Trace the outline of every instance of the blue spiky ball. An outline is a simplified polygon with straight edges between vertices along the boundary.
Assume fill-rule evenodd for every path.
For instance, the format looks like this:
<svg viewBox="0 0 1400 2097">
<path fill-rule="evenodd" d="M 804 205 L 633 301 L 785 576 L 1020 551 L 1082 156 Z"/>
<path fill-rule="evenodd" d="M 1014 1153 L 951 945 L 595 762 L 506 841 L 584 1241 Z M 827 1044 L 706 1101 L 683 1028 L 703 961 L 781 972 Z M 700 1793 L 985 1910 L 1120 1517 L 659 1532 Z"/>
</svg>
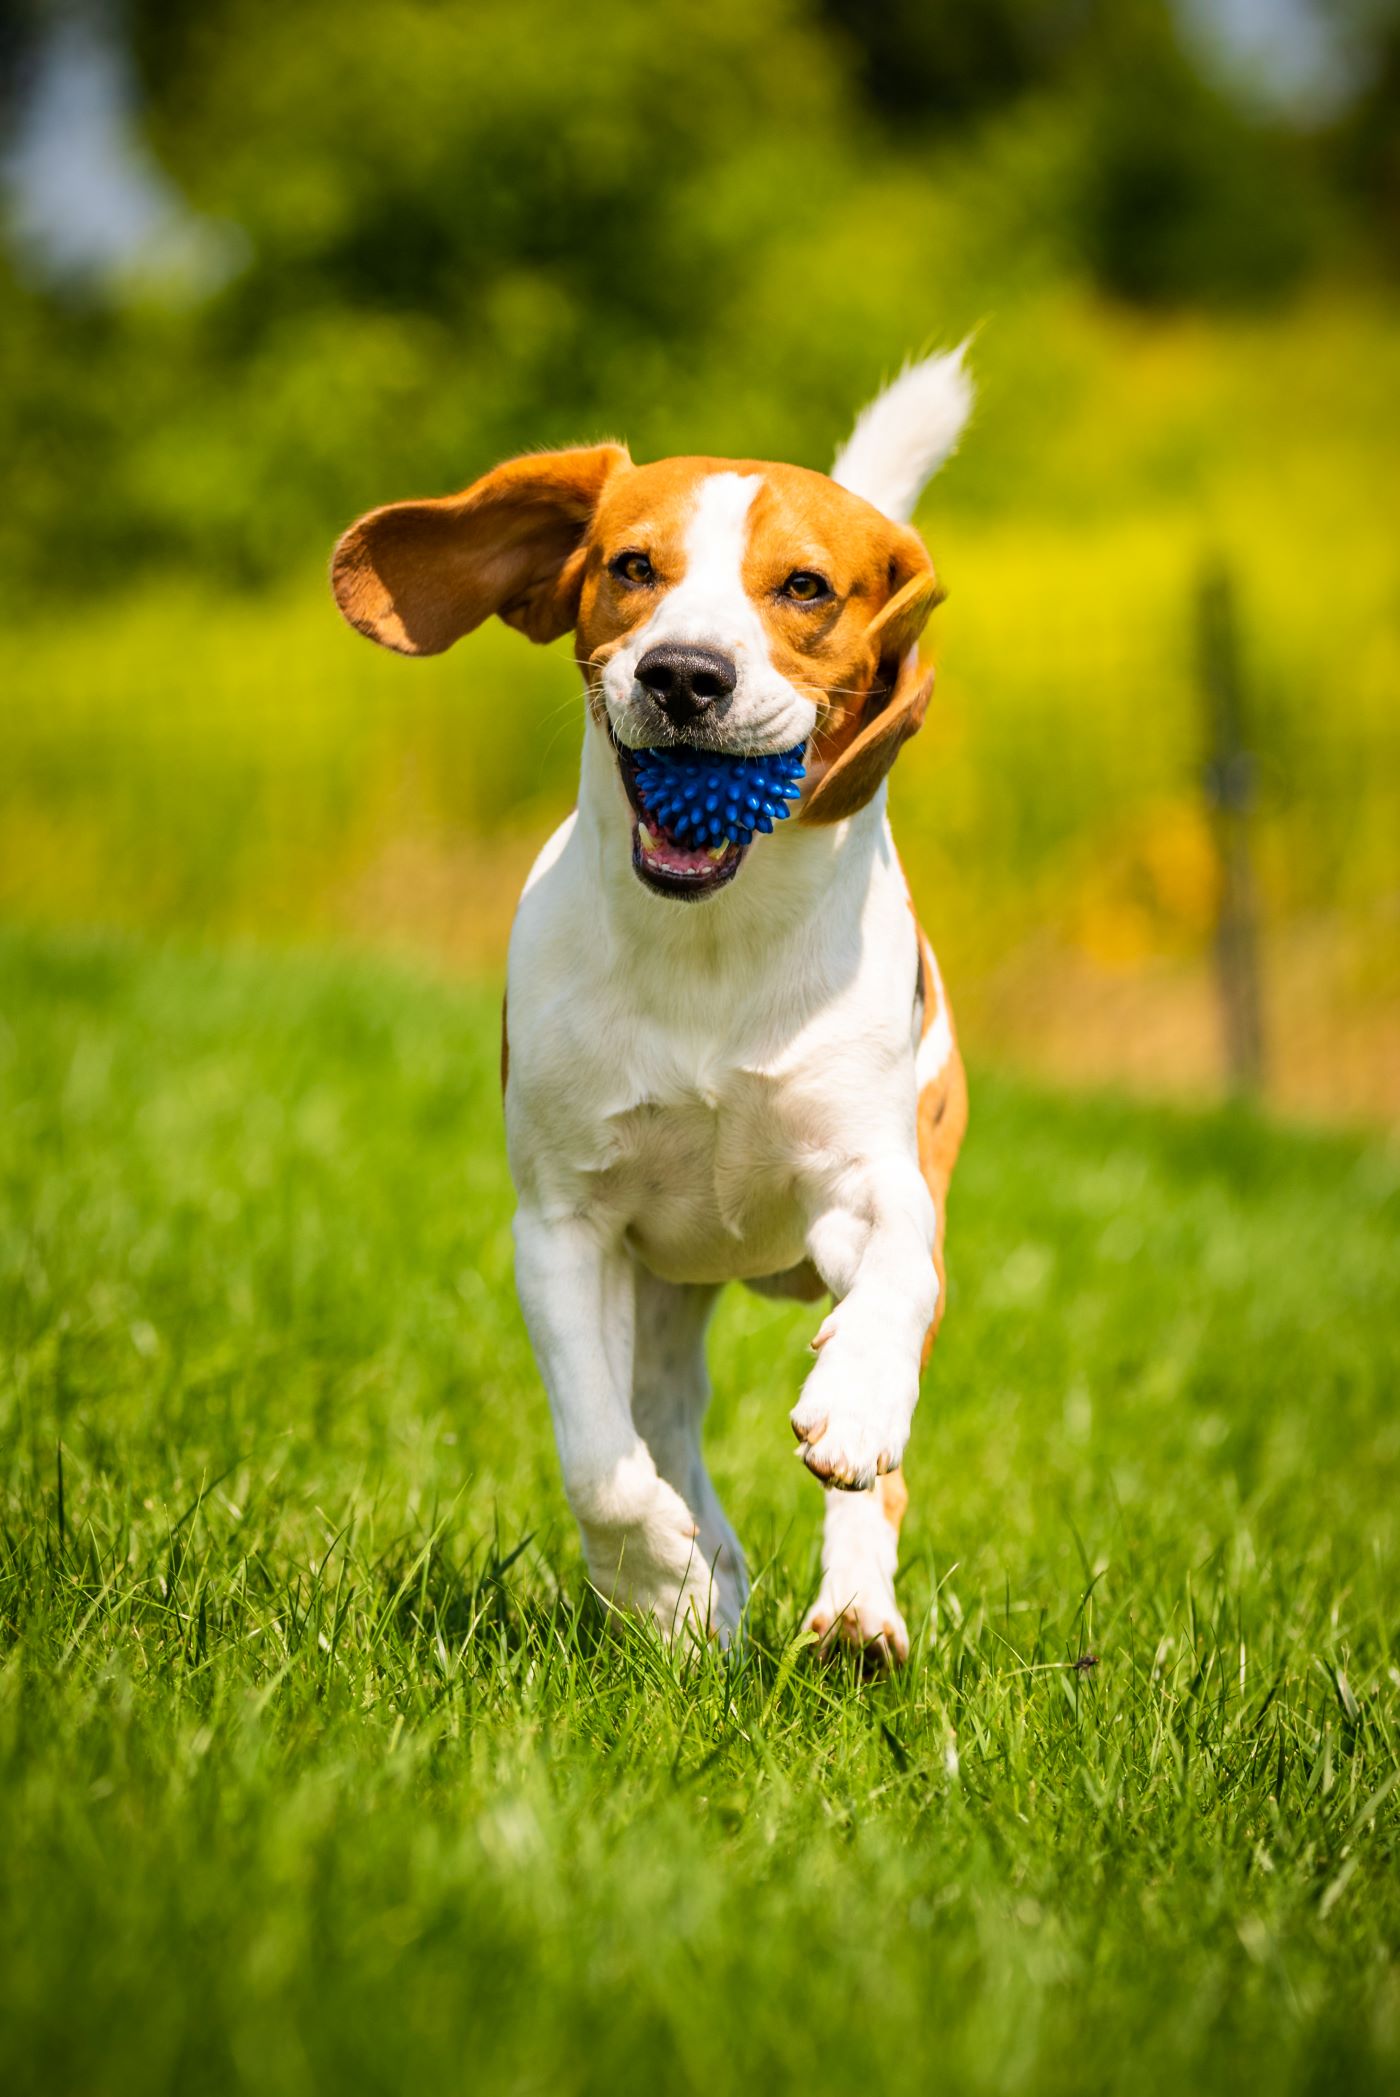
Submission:
<svg viewBox="0 0 1400 2097">
<path fill-rule="evenodd" d="M 677 842 L 704 845 L 727 841 L 747 847 L 756 831 L 767 834 L 791 812 L 788 804 L 800 796 L 805 742 L 786 752 L 752 756 L 680 746 L 656 747 L 639 753 L 634 775 L 638 796 L 647 809 Z"/>
</svg>

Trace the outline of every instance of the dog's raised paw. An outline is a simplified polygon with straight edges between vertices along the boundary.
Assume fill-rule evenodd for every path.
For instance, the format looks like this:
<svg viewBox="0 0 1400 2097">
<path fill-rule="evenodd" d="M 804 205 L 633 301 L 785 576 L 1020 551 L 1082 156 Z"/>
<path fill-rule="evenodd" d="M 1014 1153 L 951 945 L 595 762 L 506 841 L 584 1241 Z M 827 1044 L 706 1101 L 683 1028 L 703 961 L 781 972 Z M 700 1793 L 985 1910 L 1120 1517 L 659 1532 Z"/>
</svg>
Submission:
<svg viewBox="0 0 1400 2097">
<path fill-rule="evenodd" d="M 897 1468 L 902 1459 L 918 1394 L 917 1372 L 902 1350 L 889 1344 L 887 1336 L 864 1320 L 852 1320 L 850 1302 L 827 1316 L 813 1343 L 819 1357 L 789 1418 L 806 1466 L 826 1484 L 855 1492 L 872 1486 L 879 1475 Z"/>
<path fill-rule="evenodd" d="M 798 1452 L 808 1469 L 825 1485 L 843 1491 L 860 1491 L 872 1486 L 879 1475 L 896 1466 L 897 1459 L 886 1449 L 856 1445 L 831 1432 L 824 1423 L 810 1438 L 794 1418 L 793 1423 L 800 1445 Z"/>
<path fill-rule="evenodd" d="M 815 1371 L 789 1419 L 800 1446 L 798 1452 L 810 1471 L 826 1485 L 855 1492 L 872 1486 L 878 1476 L 899 1466 L 908 1432 L 894 1412 L 875 1403 L 860 1406 L 828 1404 L 823 1389 L 813 1389 L 821 1380 Z"/>
</svg>

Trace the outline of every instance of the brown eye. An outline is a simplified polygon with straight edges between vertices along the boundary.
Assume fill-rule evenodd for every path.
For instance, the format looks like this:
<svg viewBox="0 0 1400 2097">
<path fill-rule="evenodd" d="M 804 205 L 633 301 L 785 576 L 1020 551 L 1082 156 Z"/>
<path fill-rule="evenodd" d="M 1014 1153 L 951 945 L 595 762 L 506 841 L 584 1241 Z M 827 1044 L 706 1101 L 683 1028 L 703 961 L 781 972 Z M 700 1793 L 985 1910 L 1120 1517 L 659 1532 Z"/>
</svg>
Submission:
<svg viewBox="0 0 1400 2097">
<path fill-rule="evenodd" d="M 781 588 L 780 594 L 798 603 L 807 604 L 816 603 L 832 595 L 831 587 L 828 581 L 816 571 L 798 570 L 789 575 Z"/>
<path fill-rule="evenodd" d="M 635 550 L 621 553 L 609 563 L 610 572 L 622 582 L 632 587 L 646 586 L 655 580 L 655 572 L 649 558 L 643 553 Z"/>
</svg>

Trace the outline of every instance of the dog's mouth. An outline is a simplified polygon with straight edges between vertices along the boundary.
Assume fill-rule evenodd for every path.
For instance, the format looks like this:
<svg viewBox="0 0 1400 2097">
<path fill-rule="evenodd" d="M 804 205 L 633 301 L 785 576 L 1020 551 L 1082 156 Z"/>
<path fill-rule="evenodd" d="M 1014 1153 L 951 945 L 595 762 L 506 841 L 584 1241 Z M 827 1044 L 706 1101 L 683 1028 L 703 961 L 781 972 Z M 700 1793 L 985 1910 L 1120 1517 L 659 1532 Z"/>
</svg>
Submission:
<svg viewBox="0 0 1400 2097">
<path fill-rule="evenodd" d="M 633 868 L 641 880 L 656 893 L 689 901 L 711 895 L 734 879 L 753 844 L 756 832 L 768 832 L 789 813 L 786 802 L 797 797 L 803 748 L 771 758 L 755 760 L 684 744 L 666 746 L 664 750 L 630 749 L 612 736 L 619 772 L 633 815 Z"/>
</svg>

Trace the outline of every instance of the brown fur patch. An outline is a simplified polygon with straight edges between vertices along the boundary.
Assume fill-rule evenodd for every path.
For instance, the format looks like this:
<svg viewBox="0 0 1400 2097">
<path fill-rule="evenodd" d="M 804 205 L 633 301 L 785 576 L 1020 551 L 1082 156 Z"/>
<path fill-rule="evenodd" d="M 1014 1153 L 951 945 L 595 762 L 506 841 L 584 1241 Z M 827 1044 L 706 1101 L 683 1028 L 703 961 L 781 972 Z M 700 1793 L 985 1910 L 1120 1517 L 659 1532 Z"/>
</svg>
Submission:
<svg viewBox="0 0 1400 2097">
<path fill-rule="evenodd" d="M 944 1250 L 947 1192 L 967 1125 L 968 1099 L 965 1070 L 957 1045 L 951 1014 L 941 993 L 929 943 L 920 926 L 918 932 L 920 976 L 924 1002 L 922 1036 L 926 1036 L 941 1014 L 946 1016 L 950 1034 L 950 1051 L 941 1071 L 920 1090 L 917 1102 L 917 1134 L 920 1168 L 935 1205 L 936 1222 L 934 1262 L 938 1280 L 938 1295 L 934 1315 L 924 1341 L 923 1363 L 926 1367 L 947 1301 Z"/>
<path fill-rule="evenodd" d="M 440 653 L 495 613 L 537 642 L 551 641 L 571 629 L 577 617 L 583 545 L 606 482 L 631 463 L 620 445 L 601 446 L 527 456 L 505 463 L 456 496 L 387 505 L 365 514 L 342 536 L 332 558 L 332 588 L 348 623 L 388 648 L 409 655 Z"/>
<path fill-rule="evenodd" d="M 909 1492 L 901 1468 L 881 1475 L 877 1480 L 875 1488 L 882 1513 L 897 1537 L 909 1503 Z"/>
</svg>

